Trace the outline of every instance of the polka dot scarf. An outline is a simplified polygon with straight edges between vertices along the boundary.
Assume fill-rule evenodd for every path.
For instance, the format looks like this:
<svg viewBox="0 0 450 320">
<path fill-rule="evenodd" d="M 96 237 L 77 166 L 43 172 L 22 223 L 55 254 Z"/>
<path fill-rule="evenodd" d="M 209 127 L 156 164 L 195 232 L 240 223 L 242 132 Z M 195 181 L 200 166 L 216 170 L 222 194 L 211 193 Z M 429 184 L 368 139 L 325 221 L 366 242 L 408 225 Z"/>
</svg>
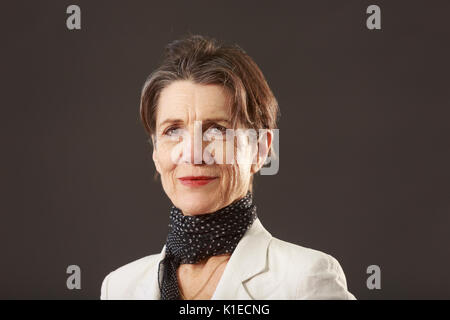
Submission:
<svg viewBox="0 0 450 320">
<path fill-rule="evenodd" d="M 176 270 L 180 264 L 188 263 L 193 264 L 212 256 L 229 253 L 231 254 L 246 231 L 257 217 L 256 210 L 256 206 L 253 202 L 252 194 L 249 190 L 245 197 L 238 200 L 225 207 L 218 210 L 212 213 L 194 216 L 185 216 L 180 209 L 172 205 L 170 212 L 169 232 L 166 243 L 166 254 L 164 259 L 160 262 L 158 271 L 161 300 L 181 300 L 178 285 Z"/>
</svg>

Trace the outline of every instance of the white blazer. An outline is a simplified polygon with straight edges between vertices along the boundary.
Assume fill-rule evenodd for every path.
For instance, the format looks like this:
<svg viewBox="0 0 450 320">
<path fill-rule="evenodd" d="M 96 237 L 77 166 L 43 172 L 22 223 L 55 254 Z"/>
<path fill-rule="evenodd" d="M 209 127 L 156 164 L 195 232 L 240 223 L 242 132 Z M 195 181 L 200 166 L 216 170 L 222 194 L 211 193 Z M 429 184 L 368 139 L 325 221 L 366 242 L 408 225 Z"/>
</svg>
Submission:
<svg viewBox="0 0 450 320">
<path fill-rule="evenodd" d="M 319 251 L 283 241 L 272 236 L 263 226 L 258 217 L 246 232 L 234 250 L 217 285 L 216 289 L 211 299 L 216 300 L 284 299 L 288 300 L 299 299 L 333 299 L 356 300 L 355 296 L 347 290 L 346 277 L 338 261 L 330 255 Z M 160 300 L 160 295 L 158 281 L 158 265 L 165 255 L 165 245 L 160 253 L 147 256 L 127 264 L 109 273 L 103 280 L 101 290 L 101 299 L 125 300 L 130 299 L 147 299 Z"/>
</svg>

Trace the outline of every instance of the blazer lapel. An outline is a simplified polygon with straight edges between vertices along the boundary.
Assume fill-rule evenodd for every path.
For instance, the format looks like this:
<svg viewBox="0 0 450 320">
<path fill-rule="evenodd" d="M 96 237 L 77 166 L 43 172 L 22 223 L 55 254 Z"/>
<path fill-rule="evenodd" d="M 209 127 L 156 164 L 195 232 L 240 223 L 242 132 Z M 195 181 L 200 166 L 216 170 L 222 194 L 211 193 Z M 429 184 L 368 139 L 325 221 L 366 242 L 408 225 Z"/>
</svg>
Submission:
<svg viewBox="0 0 450 320">
<path fill-rule="evenodd" d="M 214 300 L 248 300 L 254 298 L 245 286 L 245 282 L 268 270 L 267 259 L 267 254 L 268 246 L 272 236 L 263 226 L 258 217 L 246 232 L 236 247 L 227 264 L 211 299 Z M 159 263 L 165 256 L 165 244 L 162 250 L 156 259 L 156 263 L 145 272 L 144 277 L 135 290 L 134 295 L 134 299 L 142 299 L 159 300 L 160 296 L 158 280 L 158 267 Z"/>
<path fill-rule="evenodd" d="M 258 217 L 241 239 L 231 256 L 226 266 L 221 278 L 211 299 L 214 300 L 248 300 L 254 298 L 245 286 L 245 282 L 268 270 L 267 257 L 268 246 L 272 236 L 262 225 Z"/>
<path fill-rule="evenodd" d="M 166 244 L 164 245 L 161 251 L 158 255 L 156 259 L 156 263 L 154 264 L 144 273 L 143 280 L 139 282 L 135 290 L 133 299 L 140 300 L 160 300 L 161 296 L 160 295 L 158 277 L 158 272 L 159 262 L 164 259 L 165 255 Z"/>
</svg>

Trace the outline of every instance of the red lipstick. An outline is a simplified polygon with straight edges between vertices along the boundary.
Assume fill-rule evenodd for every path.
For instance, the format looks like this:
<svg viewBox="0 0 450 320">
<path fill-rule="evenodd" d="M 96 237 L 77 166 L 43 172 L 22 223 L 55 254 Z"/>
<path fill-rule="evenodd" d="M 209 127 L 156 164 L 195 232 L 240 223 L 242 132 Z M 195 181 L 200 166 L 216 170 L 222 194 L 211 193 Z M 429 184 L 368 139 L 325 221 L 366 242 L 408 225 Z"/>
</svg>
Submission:
<svg viewBox="0 0 450 320">
<path fill-rule="evenodd" d="M 207 184 L 215 180 L 218 177 L 204 176 L 187 176 L 179 178 L 178 178 L 183 185 L 195 187 L 196 186 L 202 186 Z"/>
</svg>

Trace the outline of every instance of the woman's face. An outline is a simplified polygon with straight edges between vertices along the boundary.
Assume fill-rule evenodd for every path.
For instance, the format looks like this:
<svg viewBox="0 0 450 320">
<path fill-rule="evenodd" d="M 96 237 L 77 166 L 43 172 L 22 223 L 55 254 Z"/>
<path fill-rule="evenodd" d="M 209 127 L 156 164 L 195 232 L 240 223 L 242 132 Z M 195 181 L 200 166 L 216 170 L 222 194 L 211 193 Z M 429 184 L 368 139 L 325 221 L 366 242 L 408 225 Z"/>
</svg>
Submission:
<svg viewBox="0 0 450 320">
<path fill-rule="evenodd" d="M 230 147 L 225 144 L 225 129 L 233 129 L 230 121 L 230 100 L 231 96 L 225 88 L 219 85 L 208 85 L 198 84 L 185 80 L 180 80 L 172 83 L 161 91 L 158 103 L 156 122 L 156 132 L 153 138 L 153 159 L 157 170 L 160 174 L 163 188 L 174 205 L 182 210 L 185 215 L 193 215 L 211 213 L 229 204 L 237 199 L 244 197 L 249 188 L 251 175 L 259 169 L 261 165 L 252 165 L 253 158 L 256 153 L 248 139 L 234 138 L 234 146 Z M 191 176 L 202 176 L 213 177 L 208 183 L 204 184 L 179 178 Z M 235 159 L 234 163 L 227 162 L 227 150 L 233 150 Z"/>
</svg>

